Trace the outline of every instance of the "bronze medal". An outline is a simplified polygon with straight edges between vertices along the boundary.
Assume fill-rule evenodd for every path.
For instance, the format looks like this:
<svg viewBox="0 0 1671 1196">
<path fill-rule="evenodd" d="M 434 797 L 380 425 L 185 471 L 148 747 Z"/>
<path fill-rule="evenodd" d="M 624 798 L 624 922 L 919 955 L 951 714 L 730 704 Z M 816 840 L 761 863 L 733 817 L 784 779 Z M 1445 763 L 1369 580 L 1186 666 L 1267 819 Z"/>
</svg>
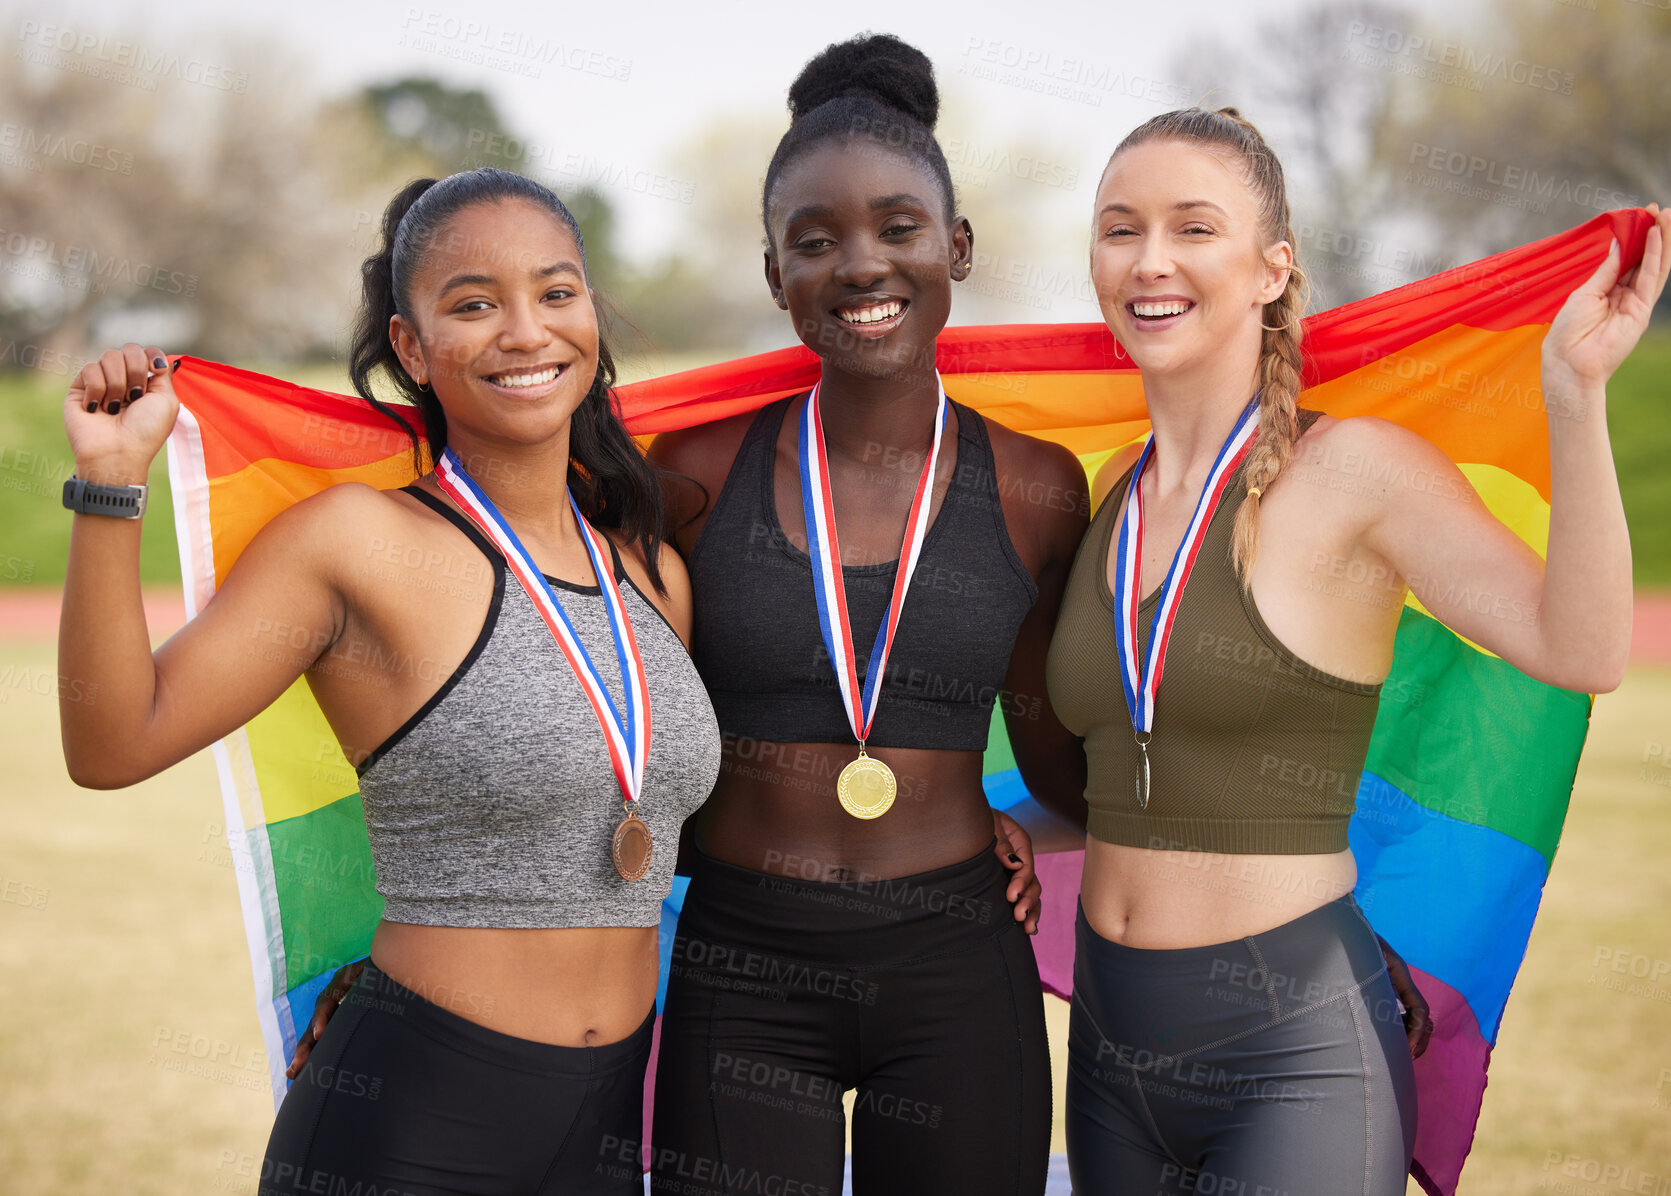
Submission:
<svg viewBox="0 0 1671 1196">
<path fill-rule="evenodd" d="M 867 820 L 881 816 L 891 808 L 897 792 L 896 780 L 890 768 L 883 762 L 867 755 L 861 742 L 859 757 L 844 767 L 837 780 L 836 789 L 838 798 L 843 808 L 854 817 Z"/>
<path fill-rule="evenodd" d="M 612 844 L 612 855 L 614 866 L 624 881 L 633 882 L 642 879 L 648 871 L 653 855 L 653 839 L 647 824 L 629 809 L 627 817 L 615 828 Z"/>
</svg>

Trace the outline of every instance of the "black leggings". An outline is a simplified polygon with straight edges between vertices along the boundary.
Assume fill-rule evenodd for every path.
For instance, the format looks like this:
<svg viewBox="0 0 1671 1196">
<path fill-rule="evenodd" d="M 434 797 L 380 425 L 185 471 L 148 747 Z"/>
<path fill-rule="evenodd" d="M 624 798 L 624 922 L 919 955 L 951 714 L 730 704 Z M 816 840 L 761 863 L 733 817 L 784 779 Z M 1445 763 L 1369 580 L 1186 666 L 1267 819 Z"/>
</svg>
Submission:
<svg viewBox="0 0 1671 1196">
<path fill-rule="evenodd" d="M 770 876 L 697 855 L 678 930 L 663 1020 L 652 1131 L 652 1190 L 665 1196 L 768 1192 L 788 1196 L 841 1196 L 845 1153 L 843 1090 L 855 1089 L 852 1181 L 857 1196 L 1042 1193 L 1048 1164 L 1051 1088 L 1041 988 L 1031 944 L 1004 895 L 1010 877 L 990 849 L 954 866 L 898 879 L 824 884 Z"/>
<path fill-rule="evenodd" d="M 1069 1165 L 1076 1193 L 1128 1192 L 1154 1196 L 1403 1196 L 1415 1133 L 1414 1077 L 1400 1013 L 1376 938 L 1350 895 L 1261 934 L 1212 946 L 1171 950 L 1134 949 L 1101 938 L 1078 912 L 1070 1034 L 1066 1129 Z"/>
<path fill-rule="evenodd" d="M 628 1038 L 605 1046 L 572 1048 L 524 1040 L 472 1023 L 399 985 L 369 962 L 281 1103 L 262 1167 L 259 1195 L 437 1196 L 448 1194 L 640 1193 L 643 1086 L 653 1030 L 653 1014 Z"/>
</svg>

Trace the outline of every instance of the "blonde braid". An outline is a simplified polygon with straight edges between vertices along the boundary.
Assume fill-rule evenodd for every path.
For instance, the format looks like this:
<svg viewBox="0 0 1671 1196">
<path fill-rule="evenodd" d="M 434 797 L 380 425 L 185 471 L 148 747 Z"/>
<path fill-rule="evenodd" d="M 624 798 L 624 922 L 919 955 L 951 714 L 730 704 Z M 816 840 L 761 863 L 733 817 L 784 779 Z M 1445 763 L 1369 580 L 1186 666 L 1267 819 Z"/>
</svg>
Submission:
<svg viewBox="0 0 1671 1196">
<path fill-rule="evenodd" d="M 1237 513 L 1231 537 L 1232 563 L 1245 589 L 1250 586 L 1249 574 L 1259 546 L 1259 499 L 1289 463 L 1298 433 L 1298 397 L 1303 387 L 1302 324 L 1306 283 L 1298 268 L 1292 270 L 1282 295 L 1266 305 L 1259 374 L 1260 383 L 1259 430 L 1245 467 L 1244 478 L 1249 494 Z"/>
</svg>

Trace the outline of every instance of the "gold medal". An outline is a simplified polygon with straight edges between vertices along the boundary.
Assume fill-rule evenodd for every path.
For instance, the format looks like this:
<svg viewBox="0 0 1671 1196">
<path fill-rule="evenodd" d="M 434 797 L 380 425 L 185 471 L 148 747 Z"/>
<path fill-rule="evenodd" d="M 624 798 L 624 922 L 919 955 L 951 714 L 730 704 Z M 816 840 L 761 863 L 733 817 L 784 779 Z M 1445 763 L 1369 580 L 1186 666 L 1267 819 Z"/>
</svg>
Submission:
<svg viewBox="0 0 1671 1196">
<path fill-rule="evenodd" d="M 653 839 L 647 825 L 636 813 L 629 804 L 626 808 L 628 816 L 615 828 L 612 845 L 612 855 L 614 866 L 621 877 L 628 882 L 638 881 L 647 873 L 653 854 Z"/>
<path fill-rule="evenodd" d="M 837 778 L 836 791 L 841 806 L 856 819 L 875 819 L 889 810 L 898 790 L 891 768 L 867 755 L 865 745 L 880 696 L 886 665 L 927 530 L 931 490 L 947 420 L 948 398 L 940 385 L 931 443 L 912 503 L 894 579 L 892 599 L 877 633 L 867 670 L 867 685 L 861 684 L 857 670 L 858 659 L 848 618 L 845 588 L 816 385 L 808 397 L 802 410 L 799 444 L 804 519 L 809 548 L 820 629 L 836 678 L 845 712 L 859 746 L 859 757 L 844 767 Z"/>
<path fill-rule="evenodd" d="M 844 767 L 837 780 L 836 787 L 837 796 L 844 809 L 854 817 L 867 820 L 881 816 L 891 808 L 897 792 L 896 780 L 890 768 L 883 762 L 867 755 L 861 741 L 859 757 Z"/>
</svg>

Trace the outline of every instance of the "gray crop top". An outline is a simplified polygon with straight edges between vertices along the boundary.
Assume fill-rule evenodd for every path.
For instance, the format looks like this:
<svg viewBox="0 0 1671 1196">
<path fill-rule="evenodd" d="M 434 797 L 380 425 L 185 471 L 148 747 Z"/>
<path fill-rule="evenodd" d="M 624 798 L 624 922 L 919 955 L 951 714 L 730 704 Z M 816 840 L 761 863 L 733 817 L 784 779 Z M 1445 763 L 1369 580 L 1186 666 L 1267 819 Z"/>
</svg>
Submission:
<svg viewBox="0 0 1671 1196">
<path fill-rule="evenodd" d="M 388 921 L 439 926 L 514 928 L 655 926 L 669 891 L 683 822 L 706 799 L 718 775 L 720 752 L 717 724 L 706 692 L 680 639 L 614 561 L 624 603 L 643 657 L 653 717 L 639 812 L 655 837 L 651 868 L 639 882 L 624 882 L 611 863 L 612 832 L 623 816 L 622 797 L 595 714 L 550 632 L 496 550 L 463 516 L 424 491 L 407 489 L 468 534 L 493 565 L 495 588 L 481 631 L 465 658 L 434 695 L 359 766 L 361 794 L 379 889 Z M 599 590 L 551 579 L 568 616 L 617 704 L 622 700 L 619 671 Z"/>
</svg>

